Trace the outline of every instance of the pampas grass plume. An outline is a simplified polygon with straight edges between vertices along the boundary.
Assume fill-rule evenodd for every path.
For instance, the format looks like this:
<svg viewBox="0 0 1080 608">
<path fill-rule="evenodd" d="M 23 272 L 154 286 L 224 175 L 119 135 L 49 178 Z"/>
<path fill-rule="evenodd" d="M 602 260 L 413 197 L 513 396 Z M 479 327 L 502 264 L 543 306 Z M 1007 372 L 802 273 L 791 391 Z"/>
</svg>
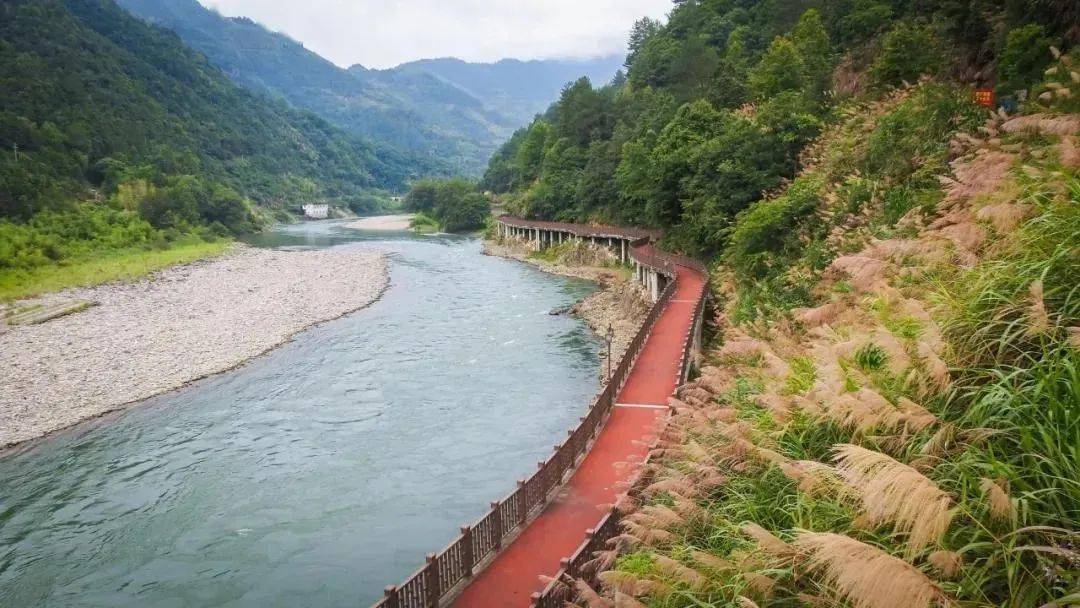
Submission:
<svg viewBox="0 0 1080 608">
<path fill-rule="evenodd" d="M 935 583 L 915 567 L 872 546 L 842 535 L 830 533 L 801 533 L 794 544 L 807 554 L 807 564 L 811 573 L 817 574 L 855 608 L 929 608 L 948 605 L 947 597 Z"/>
<path fill-rule="evenodd" d="M 958 553 L 950 551 L 941 550 L 931 553 L 927 558 L 927 562 L 937 571 L 947 578 L 953 578 L 960 570 L 963 564 L 963 557 Z"/>
<path fill-rule="evenodd" d="M 860 493 L 868 521 L 872 526 L 891 522 L 896 531 L 906 534 L 909 555 L 917 553 L 943 535 L 950 525 L 954 514 L 951 497 L 932 481 L 910 466 L 899 462 L 884 454 L 846 443 L 835 448 L 837 468 L 848 483 Z"/>
<path fill-rule="evenodd" d="M 1014 508 L 1011 499 L 1005 490 L 997 483 L 992 480 L 983 477 L 980 481 L 980 487 L 986 497 L 988 504 L 991 518 L 998 521 L 1008 521 L 1012 519 L 1014 515 Z"/>
</svg>

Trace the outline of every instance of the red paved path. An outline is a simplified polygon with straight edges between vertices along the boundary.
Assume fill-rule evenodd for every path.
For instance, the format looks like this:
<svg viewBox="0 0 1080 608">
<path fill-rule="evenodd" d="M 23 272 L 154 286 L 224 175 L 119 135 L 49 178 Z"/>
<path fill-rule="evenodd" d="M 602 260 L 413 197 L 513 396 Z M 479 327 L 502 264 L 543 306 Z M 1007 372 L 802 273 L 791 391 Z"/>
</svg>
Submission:
<svg viewBox="0 0 1080 608">
<path fill-rule="evenodd" d="M 531 593 L 542 591 L 544 585 L 539 579 L 540 575 L 552 576 L 558 572 L 560 559 L 570 556 L 584 540 L 586 530 L 596 525 L 603 515 L 602 506 L 614 503 L 617 494 L 626 490 L 617 486 L 619 481 L 627 481 L 635 471 L 621 463 L 641 460 L 648 451 L 642 440 L 652 435 L 659 418 L 666 414 L 666 409 L 617 406 L 588 455 L 555 500 L 469 585 L 453 604 L 454 608 L 523 608 L 529 606 Z M 704 278 L 692 270 L 679 265 L 677 291 L 657 322 L 618 399 L 617 404 L 664 405 L 675 389 L 684 340 L 692 323 L 695 304 L 704 286 Z"/>
</svg>

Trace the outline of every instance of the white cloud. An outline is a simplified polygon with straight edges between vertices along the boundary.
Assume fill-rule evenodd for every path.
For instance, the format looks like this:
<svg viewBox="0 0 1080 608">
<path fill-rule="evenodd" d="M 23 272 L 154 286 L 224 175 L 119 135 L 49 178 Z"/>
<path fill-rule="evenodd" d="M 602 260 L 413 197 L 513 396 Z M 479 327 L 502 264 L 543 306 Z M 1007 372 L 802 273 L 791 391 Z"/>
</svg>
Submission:
<svg viewBox="0 0 1080 608">
<path fill-rule="evenodd" d="M 200 0 L 203 4 L 229 16 L 245 16 L 304 43 L 306 47 L 344 67 L 358 62 L 368 67 L 388 67 L 414 59 L 452 56 L 472 61 L 489 61 L 505 58 L 585 58 L 624 52 L 629 29 L 640 16 L 662 17 L 670 8 L 671 0 L 249 0 Z"/>
</svg>

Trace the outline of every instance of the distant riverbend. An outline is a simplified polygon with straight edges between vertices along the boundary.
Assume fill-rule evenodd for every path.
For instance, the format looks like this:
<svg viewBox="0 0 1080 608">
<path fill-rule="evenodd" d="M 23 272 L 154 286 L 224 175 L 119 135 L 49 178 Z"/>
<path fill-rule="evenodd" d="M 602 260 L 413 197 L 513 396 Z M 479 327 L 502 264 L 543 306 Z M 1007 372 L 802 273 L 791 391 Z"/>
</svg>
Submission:
<svg viewBox="0 0 1080 608">
<path fill-rule="evenodd" d="M 478 238 L 348 229 L 347 220 L 296 223 L 250 239 L 252 247 L 239 255 L 266 262 L 266 274 L 290 275 L 289 262 L 310 258 L 327 290 L 339 282 L 362 281 L 371 300 L 383 286 L 379 279 L 384 262 L 390 279 L 381 296 L 364 308 L 299 332 L 279 347 L 228 372 L 210 376 L 112 415 L 24 445 L 0 460 L 0 606 L 169 608 L 175 606 L 281 607 L 367 605 L 379 597 L 387 581 L 401 580 L 423 562 L 424 553 L 457 535 L 458 527 L 482 515 L 489 501 L 513 490 L 515 480 L 530 475 L 584 412 L 598 388 L 598 340 L 579 318 L 549 314 L 597 291 L 590 281 L 550 275 L 525 264 L 483 255 Z M 270 313 L 292 299 L 321 298 L 320 288 L 290 287 L 275 293 L 254 291 Z M 245 284 L 237 280 L 222 282 L 199 306 L 224 307 Z M 116 370 L 128 369 L 137 349 L 164 345 L 145 339 L 131 342 L 131 355 L 117 355 Z M 185 323 L 207 309 L 169 310 Z M 248 335 L 242 326 L 220 328 L 233 341 Z M 180 369 L 190 364 L 180 356 L 170 365 Z"/>
</svg>

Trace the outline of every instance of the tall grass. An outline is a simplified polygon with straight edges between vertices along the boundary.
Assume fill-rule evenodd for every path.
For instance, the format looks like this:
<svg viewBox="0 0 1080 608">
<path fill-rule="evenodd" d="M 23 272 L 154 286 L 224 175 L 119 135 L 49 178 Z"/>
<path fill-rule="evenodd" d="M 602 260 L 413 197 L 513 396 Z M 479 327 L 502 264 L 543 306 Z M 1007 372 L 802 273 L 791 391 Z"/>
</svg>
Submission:
<svg viewBox="0 0 1080 608">
<path fill-rule="evenodd" d="M 633 578 L 653 584 L 641 596 L 654 608 L 761 606 L 1002 606 L 1020 608 L 1076 602 L 1080 579 L 1080 177 L 1043 152 L 1033 167 L 1015 170 L 1007 194 L 1030 210 L 1029 219 L 1006 238 L 994 239 L 969 268 L 951 265 L 897 279 L 893 294 L 862 311 L 864 321 L 899 338 L 916 368 L 919 344 L 941 333 L 941 355 L 951 366 L 951 383 L 916 390 L 908 375 L 889 370 L 892 354 L 870 343 L 832 370 L 799 345 L 810 333 L 780 328 L 772 334 L 791 371 L 786 377 L 769 378 L 764 368 L 739 360 L 724 361 L 725 372 L 702 375 L 714 389 L 713 403 L 678 415 L 650 469 L 661 478 L 677 480 L 652 496 L 654 502 L 676 505 L 688 494 L 705 514 L 694 520 L 662 524 L 665 532 L 633 554 Z M 821 378 L 856 372 L 887 400 L 873 406 L 894 417 L 918 416 L 921 425 L 841 425 L 833 414 L 844 406 L 869 408 L 870 393 L 860 390 L 813 399 Z M 767 278 L 741 285 L 736 307 L 764 306 L 739 299 L 769 281 L 783 295 L 783 277 L 794 269 L 805 278 L 805 259 L 775 250 L 764 255 Z M 906 173 L 881 172 L 895 187 L 926 187 L 927 177 L 918 167 Z M 934 324 L 911 315 L 898 305 L 908 297 L 928 302 Z M 914 592 L 909 597 L 877 592 L 890 574 Z M 899 208 L 880 204 L 868 212 L 867 222 L 886 224 Z M 873 163 L 890 164 L 904 158 L 875 143 L 880 154 Z M 681 568 L 662 568 L 660 555 L 704 577 L 674 576 Z M 703 470 L 726 481 L 703 488 L 695 485 Z M 1026 144 L 1045 148 L 1056 143 L 1050 138 Z"/>
<path fill-rule="evenodd" d="M 26 270 L 10 270 L 0 271 L 0 302 L 13 300 L 61 290 L 66 288 L 92 286 L 112 281 L 135 279 L 166 267 L 218 255 L 225 251 L 231 241 L 223 240 L 208 242 L 198 238 L 181 241 L 166 249 L 120 249 L 97 255 L 79 257 L 61 264 L 39 266 Z"/>
</svg>

